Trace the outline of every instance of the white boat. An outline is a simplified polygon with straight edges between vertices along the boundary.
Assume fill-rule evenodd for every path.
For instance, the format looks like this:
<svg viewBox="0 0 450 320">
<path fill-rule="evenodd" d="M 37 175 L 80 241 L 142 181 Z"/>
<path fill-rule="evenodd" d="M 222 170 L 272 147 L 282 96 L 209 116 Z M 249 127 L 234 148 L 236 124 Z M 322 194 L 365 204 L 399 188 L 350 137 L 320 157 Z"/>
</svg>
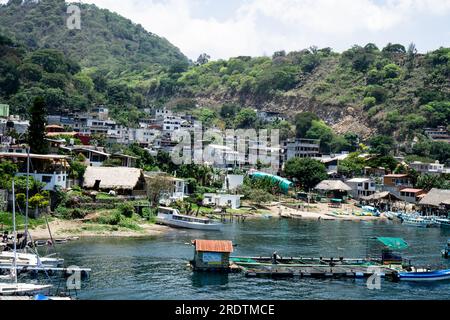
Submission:
<svg viewBox="0 0 450 320">
<path fill-rule="evenodd" d="M 30 294 L 37 293 L 44 290 L 49 289 L 53 286 L 51 285 L 39 285 L 23 283 L 0 283 L 0 295 L 13 295 Z"/>
<path fill-rule="evenodd" d="M 10 276 L 13 281 L 10 283 L 0 283 L 0 295 L 4 296 L 19 295 L 27 295 L 39 292 L 52 287 L 52 285 L 39 285 L 27 283 L 18 283 L 17 271 L 18 267 L 18 262 L 20 254 L 17 251 L 17 240 L 16 219 L 15 200 L 16 202 L 15 194 L 15 190 L 14 179 L 12 179 L 13 217 L 13 252 L 1 252 L 5 253 L 9 263 L 11 267 Z"/>
<path fill-rule="evenodd" d="M 158 214 L 156 219 L 157 223 L 177 228 L 195 229 L 199 230 L 214 231 L 220 231 L 223 225 L 224 224 L 214 222 L 207 218 L 199 218 L 185 215 L 181 215 L 177 209 L 170 208 L 164 207 L 158 207 Z"/>
<path fill-rule="evenodd" d="M 12 261 L 16 258 L 16 263 L 18 268 L 29 267 L 41 267 L 46 268 L 44 267 L 56 268 L 62 266 L 65 260 L 60 258 L 46 257 L 39 257 L 38 255 L 31 253 L 25 253 L 17 252 L 15 253 L 11 251 L 4 251 L 0 253 L 0 266 L 2 267 L 7 265 L 11 265 Z"/>
<path fill-rule="evenodd" d="M 435 218 L 434 221 L 436 224 L 442 228 L 450 228 L 450 219 L 440 218 Z"/>
<path fill-rule="evenodd" d="M 410 216 L 402 215 L 402 222 L 403 224 L 412 226 L 419 227 L 427 228 L 432 227 L 436 225 L 433 221 L 416 216 L 412 215 Z"/>
</svg>

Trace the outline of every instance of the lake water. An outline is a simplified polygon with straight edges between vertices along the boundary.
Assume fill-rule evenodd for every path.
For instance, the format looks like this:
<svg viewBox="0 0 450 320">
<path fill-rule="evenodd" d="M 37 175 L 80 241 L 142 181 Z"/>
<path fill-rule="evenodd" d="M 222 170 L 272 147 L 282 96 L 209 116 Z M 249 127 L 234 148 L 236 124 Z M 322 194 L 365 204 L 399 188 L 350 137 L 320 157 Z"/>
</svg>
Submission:
<svg viewBox="0 0 450 320">
<path fill-rule="evenodd" d="M 205 232 L 189 230 L 173 230 L 164 235 L 149 239 L 88 239 L 60 245 L 58 249 L 68 264 L 91 268 L 92 272 L 89 280 L 83 283 L 83 287 L 77 297 L 81 299 L 139 299 L 165 300 L 182 299 L 192 300 L 203 299 L 286 299 L 290 300 L 321 299 L 450 299 L 450 282 L 427 284 L 381 282 L 381 290 L 372 291 L 367 289 L 365 280 L 330 280 L 302 279 L 288 280 L 248 279 L 242 274 L 221 275 L 207 274 L 194 274 L 187 266 L 189 260 L 193 258 L 194 248 L 189 244 L 192 239 L 207 239 L 232 240 L 237 246 L 233 255 L 246 256 L 269 256 L 275 251 L 282 256 L 340 257 L 357 258 L 365 257 L 368 246 L 367 238 L 376 236 L 403 237 L 411 247 L 403 252 L 404 257 L 412 260 L 414 265 L 450 268 L 450 261 L 441 258 L 440 252 L 450 235 L 450 230 L 436 228 L 426 229 L 405 226 L 388 222 L 306 221 L 300 220 L 262 219 L 248 221 L 244 223 L 227 225 L 222 232 Z"/>
</svg>

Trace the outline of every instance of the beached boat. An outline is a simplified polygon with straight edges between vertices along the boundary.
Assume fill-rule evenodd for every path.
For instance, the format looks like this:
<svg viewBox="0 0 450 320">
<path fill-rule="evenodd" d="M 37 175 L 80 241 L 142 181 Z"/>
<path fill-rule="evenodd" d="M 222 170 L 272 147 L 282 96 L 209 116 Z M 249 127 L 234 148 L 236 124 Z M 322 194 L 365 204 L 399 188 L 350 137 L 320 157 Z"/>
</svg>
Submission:
<svg viewBox="0 0 450 320">
<path fill-rule="evenodd" d="M 425 270 L 417 270 L 414 272 L 402 272 L 398 273 L 398 279 L 401 281 L 437 281 L 450 280 L 450 269 L 446 270 L 437 270 L 433 271 L 423 269 Z"/>
<path fill-rule="evenodd" d="M 208 218 L 201 218 L 183 215 L 181 215 L 177 209 L 170 208 L 164 207 L 158 207 L 158 214 L 156 219 L 157 223 L 177 228 L 195 229 L 199 230 L 214 231 L 220 231 L 223 225 L 222 223 L 214 222 Z"/>
</svg>

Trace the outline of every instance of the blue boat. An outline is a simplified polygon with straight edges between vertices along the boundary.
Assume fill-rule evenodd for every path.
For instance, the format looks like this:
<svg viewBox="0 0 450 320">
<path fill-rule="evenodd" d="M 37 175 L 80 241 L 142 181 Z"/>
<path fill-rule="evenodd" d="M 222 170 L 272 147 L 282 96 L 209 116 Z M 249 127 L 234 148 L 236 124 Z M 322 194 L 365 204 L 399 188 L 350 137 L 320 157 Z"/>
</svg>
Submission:
<svg viewBox="0 0 450 320">
<path fill-rule="evenodd" d="M 450 280 L 450 269 L 446 269 L 448 270 L 441 270 L 431 271 L 427 270 L 416 272 L 402 272 L 398 273 L 398 279 L 401 281 L 435 281 Z"/>
</svg>

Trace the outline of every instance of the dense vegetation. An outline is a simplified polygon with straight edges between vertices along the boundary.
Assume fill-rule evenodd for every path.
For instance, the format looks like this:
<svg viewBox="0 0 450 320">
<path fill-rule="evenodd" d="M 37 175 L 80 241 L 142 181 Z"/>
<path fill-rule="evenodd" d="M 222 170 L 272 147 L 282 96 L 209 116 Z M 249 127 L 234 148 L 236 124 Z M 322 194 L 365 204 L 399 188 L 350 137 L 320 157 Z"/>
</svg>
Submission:
<svg viewBox="0 0 450 320">
<path fill-rule="evenodd" d="M 37 95 L 45 97 L 49 112 L 86 110 L 96 104 L 109 104 L 115 119 L 125 124 L 135 124 L 142 115 L 142 108 L 164 104 L 176 110 L 194 112 L 202 121 L 223 127 L 244 128 L 254 126 L 280 129 L 283 137 L 293 136 L 293 125 L 297 125 L 297 136 L 322 139 L 322 151 L 326 152 L 343 150 L 354 151 L 360 141 L 349 125 L 344 125 L 338 136 L 327 124 L 339 122 L 340 117 L 349 115 L 373 130 L 367 136 L 376 134 L 393 137 L 396 142 L 411 142 L 416 137 L 419 143 L 394 144 L 394 149 L 426 158 L 436 159 L 437 145 L 432 146 L 424 135 L 423 127 L 449 126 L 450 116 L 450 48 L 442 48 L 426 54 L 418 54 L 413 43 L 407 48 L 398 44 L 389 44 L 381 49 L 372 44 L 355 46 L 339 55 L 330 48 L 315 48 L 287 53 L 283 51 L 274 53 L 272 57 L 238 57 L 227 60 L 209 61 L 209 56 L 203 53 L 193 65 L 171 44 L 118 15 L 91 5 L 82 5 L 82 30 L 69 30 L 65 25 L 66 5 L 63 0 L 23 1 L 12 1 L 0 7 L 0 75 L 0 101 L 11 105 L 13 111 L 24 115 Z M 253 109 L 268 105 L 274 111 L 280 110 L 292 115 L 290 123 L 260 124 Z M 294 114 L 305 109 L 321 116 L 300 116 L 307 119 L 294 118 Z M 326 113 L 331 109 L 341 111 L 331 115 Z"/>
<path fill-rule="evenodd" d="M 100 9 L 92 5 L 80 4 L 82 12 L 82 26 L 80 30 L 71 30 L 66 27 L 66 4 L 64 0 L 19 1 L 11 0 L 5 5 L 0 5 L 0 101 L 10 104 L 13 112 L 24 115 L 36 96 L 45 96 L 49 112 L 85 110 L 96 104 L 107 104 L 111 106 L 126 106 L 131 110 L 144 107 L 146 103 L 147 82 L 161 72 L 169 72 L 178 66 L 186 69 L 189 61 L 180 51 L 164 39 L 145 31 L 142 27 L 114 13 Z"/>
</svg>

